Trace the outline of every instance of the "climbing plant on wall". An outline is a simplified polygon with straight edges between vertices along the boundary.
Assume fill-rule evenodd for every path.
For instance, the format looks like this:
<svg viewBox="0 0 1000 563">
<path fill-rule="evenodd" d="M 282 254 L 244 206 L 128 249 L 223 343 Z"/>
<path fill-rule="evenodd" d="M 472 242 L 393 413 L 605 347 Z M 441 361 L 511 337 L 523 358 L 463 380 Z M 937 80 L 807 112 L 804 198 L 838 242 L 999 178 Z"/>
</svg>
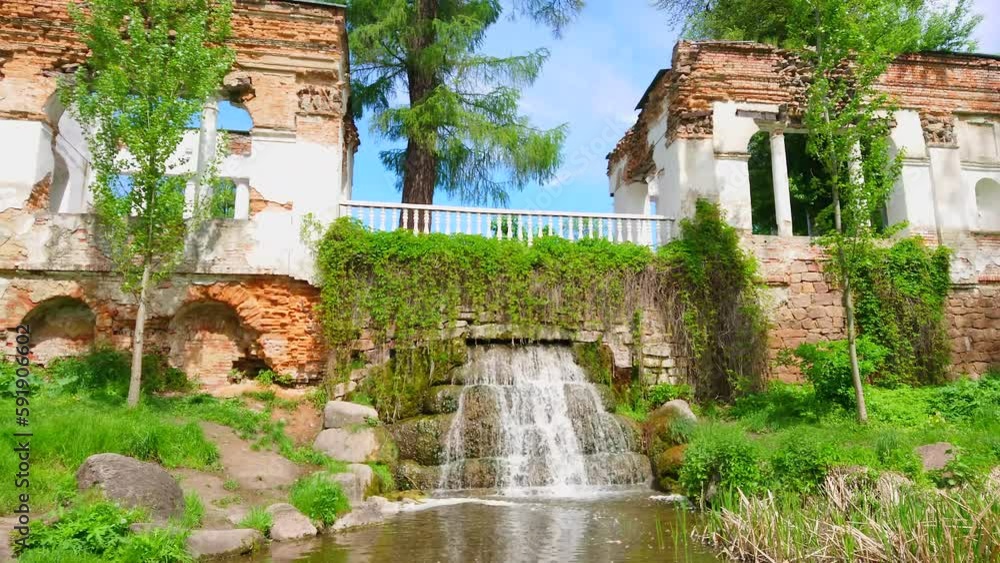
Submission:
<svg viewBox="0 0 1000 563">
<path fill-rule="evenodd" d="M 327 341 L 341 370 L 351 362 L 346 351 L 363 334 L 377 345 L 392 341 L 396 356 L 386 369 L 380 367 L 368 389 L 398 414 L 426 386 L 456 359 L 451 350 L 441 345 L 461 322 L 496 323 L 514 329 L 492 335 L 493 339 L 531 338 L 545 328 L 579 328 L 586 321 L 627 326 L 641 309 L 661 307 L 666 318 L 679 315 L 674 327 L 685 334 L 681 341 L 697 358 L 692 367 L 704 397 L 729 399 L 737 382 L 760 380 L 766 371 L 766 330 L 757 297 L 754 260 L 739 250 L 736 231 L 725 225 L 716 206 L 700 202 L 696 218 L 683 224 L 681 237 L 655 253 L 646 247 L 591 239 L 573 241 L 542 235 L 530 245 L 520 240 L 499 240 L 467 235 L 415 235 L 407 230 L 373 233 L 346 217 L 335 222 L 319 242 L 317 256 L 321 288 L 320 312 Z"/>
<path fill-rule="evenodd" d="M 670 296 L 678 307 L 678 313 L 671 317 L 680 320 L 680 330 L 675 332 L 687 349 L 692 365 L 689 371 L 698 398 L 704 400 L 728 400 L 737 392 L 760 388 L 768 373 L 767 322 L 762 307 L 756 260 L 740 248 L 738 232 L 723 220 L 719 207 L 704 200 L 697 202 L 695 216 L 681 222 L 681 236 L 660 251 L 661 267 L 671 274 Z"/>
<path fill-rule="evenodd" d="M 856 312 L 861 335 L 889 350 L 884 372 L 876 383 L 889 385 L 897 383 L 918 384 L 942 383 L 949 363 L 949 347 L 944 322 L 944 309 L 950 285 L 950 252 L 947 247 L 928 248 L 920 238 L 905 238 L 891 246 L 871 244 L 861 250 L 855 269 Z"/>
</svg>

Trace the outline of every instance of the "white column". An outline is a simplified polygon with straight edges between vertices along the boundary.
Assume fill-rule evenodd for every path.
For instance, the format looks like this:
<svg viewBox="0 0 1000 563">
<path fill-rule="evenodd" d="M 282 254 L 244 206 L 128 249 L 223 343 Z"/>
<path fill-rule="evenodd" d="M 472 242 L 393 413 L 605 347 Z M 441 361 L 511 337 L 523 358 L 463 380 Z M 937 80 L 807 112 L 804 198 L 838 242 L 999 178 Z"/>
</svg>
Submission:
<svg viewBox="0 0 1000 563">
<path fill-rule="evenodd" d="M 216 158 L 218 139 L 217 125 L 218 117 L 218 108 L 217 101 L 213 98 L 206 102 L 203 108 L 200 127 L 196 174 L 195 197 L 204 196 L 209 194 L 200 194 L 201 184 L 204 176 Z"/>
<path fill-rule="evenodd" d="M 250 197 L 248 180 L 244 179 L 239 179 L 236 183 L 234 214 L 234 219 L 241 220 L 245 220 L 249 218 L 249 197 Z"/>
<path fill-rule="evenodd" d="M 793 235 L 792 218 L 790 196 L 790 191 L 783 130 L 776 129 L 771 131 L 770 138 L 773 188 L 777 228 L 779 236 L 786 237 Z"/>
</svg>

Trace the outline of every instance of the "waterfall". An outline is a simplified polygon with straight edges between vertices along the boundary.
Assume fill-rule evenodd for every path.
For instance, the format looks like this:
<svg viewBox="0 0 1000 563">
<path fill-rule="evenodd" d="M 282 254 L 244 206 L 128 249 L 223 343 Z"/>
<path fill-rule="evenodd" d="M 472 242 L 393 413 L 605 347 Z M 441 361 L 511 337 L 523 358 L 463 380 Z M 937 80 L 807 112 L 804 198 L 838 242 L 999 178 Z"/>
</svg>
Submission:
<svg viewBox="0 0 1000 563">
<path fill-rule="evenodd" d="M 566 496 L 586 486 L 642 482 L 649 473 L 648 461 L 635 451 L 638 441 L 634 431 L 614 416 L 606 413 L 598 389 L 588 382 L 584 372 L 574 361 L 571 351 L 566 346 L 487 346 L 473 349 L 462 375 L 465 385 L 459 397 L 458 406 L 444 443 L 444 459 L 439 486 L 443 489 L 467 488 L 470 483 L 490 482 L 505 493 L 514 493 L 529 488 L 542 488 L 549 493 Z M 469 478 L 470 473 L 480 477 L 486 472 L 488 478 Z"/>
</svg>

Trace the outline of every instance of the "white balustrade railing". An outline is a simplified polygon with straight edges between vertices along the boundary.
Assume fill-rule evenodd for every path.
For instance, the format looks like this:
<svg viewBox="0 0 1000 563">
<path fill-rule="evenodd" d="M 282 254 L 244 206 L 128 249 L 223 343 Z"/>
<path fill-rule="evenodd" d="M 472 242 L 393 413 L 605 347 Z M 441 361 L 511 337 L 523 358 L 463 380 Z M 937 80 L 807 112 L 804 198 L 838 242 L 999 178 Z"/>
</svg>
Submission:
<svg viewBox="0 0 1000 563">
<path fill-rule="evenodd" d="M 672 238 L 674 219 L 651 215 L 533 211 L 356 201 L 349 201 L 340 204 L 340 216 L 350 216 L 372 231 L 389 231 L 404 229 L 420 234 L 436 233 L 477 235 L 504 240 L 509 239 L 523 240 L 529 244 L 536 238 L 544 236 L 557 236 L 570 240 L 600 238 L 615 242 L 627 242 L 654 247 L 664 244 Z"/>
</svg>

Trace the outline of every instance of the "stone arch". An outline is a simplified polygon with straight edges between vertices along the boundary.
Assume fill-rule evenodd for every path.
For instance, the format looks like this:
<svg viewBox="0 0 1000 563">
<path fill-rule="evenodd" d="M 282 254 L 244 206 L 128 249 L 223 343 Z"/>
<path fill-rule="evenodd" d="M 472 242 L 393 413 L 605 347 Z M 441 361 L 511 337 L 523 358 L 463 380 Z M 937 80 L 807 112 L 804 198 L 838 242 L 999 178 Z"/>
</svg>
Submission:
<svg viewBox="0 0 1000 563">
<path fill-rule="evenodd" d="M 55 358 L 82 354 L 93 348 L 96 332 L 96 315 L 88 304 L 80 299 L 67 296 L 58 296 L 44 300 L 27 313 L 22 322 L 30 327 L 31 334 L 30 347 L 33 361 L 43 365 Z"/>
<path fill-rule="evenodd" d="M 266 363 L 261 359 L 255 331 L 244 326 L 235 308 L 223 302 L 212 300 L 199 300 L 187 303 L 180 308 L 170 321 L 167 335 L 170 365 L 183 371 L 191 378 L 209 386 L 223 384 L 233 369 L 254 373 L 267 367 Z"/>
<path fill-rule="evenodd" d="M 975 185 L 975 193 L 977 213 L 978 228 L 981 230 L 994 231 L 1000 231 L 1000 182 L 991 178 L 982 178 Z"/>
</svg>

